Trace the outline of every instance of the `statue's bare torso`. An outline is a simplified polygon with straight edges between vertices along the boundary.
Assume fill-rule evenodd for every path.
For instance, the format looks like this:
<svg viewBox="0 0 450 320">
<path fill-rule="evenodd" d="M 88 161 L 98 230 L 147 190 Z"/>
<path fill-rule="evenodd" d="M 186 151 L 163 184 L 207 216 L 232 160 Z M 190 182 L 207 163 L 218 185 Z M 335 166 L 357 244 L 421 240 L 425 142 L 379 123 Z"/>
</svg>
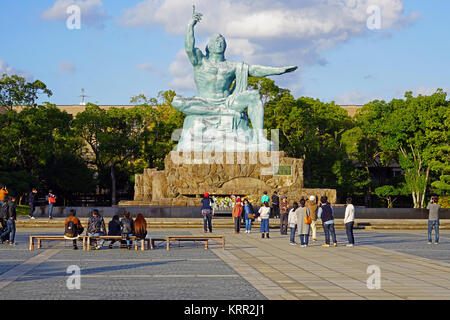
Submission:
<svg viewBox="0 0 450 320">
<path fill-rule="evenodd" d="M 234 80 L 236 79 L 236 63 L 228 61 L 213 62 L 206 58 L 203 58 L 201 63 L 194 67 L 194 78 L 199 96 L 205 98 L 217 99 L 226 98 L 231 94 L 230 89 Z"/>
</svg>

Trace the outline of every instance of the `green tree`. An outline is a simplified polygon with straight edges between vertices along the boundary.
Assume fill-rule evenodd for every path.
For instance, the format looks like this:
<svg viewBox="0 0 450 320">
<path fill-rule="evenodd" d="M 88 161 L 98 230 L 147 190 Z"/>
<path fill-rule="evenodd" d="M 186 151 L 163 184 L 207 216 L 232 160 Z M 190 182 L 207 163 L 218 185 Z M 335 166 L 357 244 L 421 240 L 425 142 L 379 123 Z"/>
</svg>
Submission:
<svg viewBox="0 0 450 320">
<path fill-rule="evenodd" d="M 24 170 L 20 171 L 0 171 L 0 184 L 7 186 L 10 195 L 16 196 L 19 201 L 18 203 L 22 203 L 22 200 L 26 193 L 30 191 L 32 187 L 39 185 L 37 179 Z"/>
<path fill-rule="evenodd" d="M 129 162 L 139 158 L 141 154 L 144 139 L 145 127 L 142 108 L 136 107 L 130 109 L 118 108 L 113 108 L 105 110 L 94 104 L 88 104 L 83 112 L 77 114 L 75 121 L 75 127 L 78 133 L 86 142 L 88 147 L 85 151 L 87 160 L 97 167 L 97 171 L 102 172 L 109 171 L 111 184 L 111 201 L 114 206 L 116 203 L 116 170 L 118 166 L 123 167 Z"/>
<path fill-rule="evenodd" d="M 310 98 L 303 97 L 295 100 L 291 95 L 283 95 L 275 105 L 273 115 L 267 117 L 270 119 L 268 125 L 272 124 L 272 129 L 280 129 L 280 149 L 285 151 L 287 155 L 298 158 L 304 158 L 304 175 L 306 184 L 311 187 L 338 187 L 336 174 L 333 170 L 333 164 L 344 159 L 345 151 L 341 143 L 341 137 L 344 131 L 351 125 L 351 120 L 346 111 L 333 103 L 326 103 Z"/>
<path fill-rule="evenodd" d="M 65 205 L 67 205 L 67 200 L 75 194 L 85 194 L 94 192 L 96 187 L 96 181 L 94 178 L 94 172 L 81 157 L 76 154 L 70 153 L 54 154 L 43 170 L 45 184 L 51 188 L 53 192 L 57 194 L 59 199 L 63 199 Z"/>
<path fill-rule="evenodd" d="M 10 110 L 0 116 L 0 123 L 9 123 L 9 125 L 0 129 L 0 138 L 3 143 L 0 146 L 0 151 L 2 155 L 7 155 L 7 157 L 2 157 L 3 165 L 13 170 L 24 170 L 36 177 L 40 175 L 42 169 L 49 161 L 54 154 L 63 153 L 73 153 L 80 149 L 81 145 L 81 140 L 76 137 L 71 125 L 73 119 L 71 115 L 58 109 L 53 105 L 48 105 L 44 106 L 32 107 L 26 107 L 18 113 L 14 110 Z"/>
<path fill-rule="evenodd" d="M 371 168 L 377 167 L 381 166 L 380 158 L 382 154 L 378 141 L 380 137 L 379 123 L 382 122 L 377 120 L 382 119 L 388 112 L 385 107 L 387 105 L 382 101 L 375 100 L 363 106 L 355 115 L 354 120 L 353 127 L 345 131 L 342 136 L 342 142 L 345 148 L 348 159 L 354 160 L 361 167 L 363 171 L 360 175 L 361 186 L 365 192 L 365 206 L 371 206 L 371 197 L 374 186 L 374 177 L 371 172 Z"/>
<path fill-rule="evenodd" d="M 172 106 L 172 101 L 175 95 L 175 91 L 163 91 L 158 94 L 157 98 L 148 98 L 143 95 L 136 96 L 131 99 L 132 103 L 137 104 L 137 108 L 142 112 L 144 131 L 142 155 L 135 163 L 136 169 L 141 172 L 146 167 L 164 169 L 164 157 L 176 146 L 177 142 L 173 138 L 174 130 L 182 128 L 185 115 Z"/>
<path fill-rule="evenodd" d="M 393 203 L 397 200 L 398 196 L 402 195 L 407 194 L 408 190 L 405 189 L 405 185 L 404 184 L 399 186 L 387 185 L 375 188 L 375 194 L 380 198 L 386 201 L 388 209 L 393 207 Z"/>
<path fill-rule="evenodd" d="M 426 193 L 430 180 L 430 176 L 433 165 L 440 161 L 439 150 L 444 147 L 448 146 L 449 130 L 449 103 L 443 90 L 439 89 L 435 93 L 429 96 L 421 96 L 413 97 L 411 92 L 407 92 L 404 99 L 394 99 L 388 103 L 380 103 L 387 112 L 374 119 L 379 133 L 379 143 L 382 154 L 381 158 L 384 164 L 388 164 L 390 160 L 395 159 L 400 165 L 404 172 L 406 184 L 412 196 L 415 208 L 423 208 Z"/>
<path fill-rule="evenodd" d="M 34 82 L 28 82 L 25 78 L 15 75 L 8 76 L 7 74 L 3 74 L 0 80 L 0 106 L 8 110 L 12 110 L 14 106 L 37 106 L 36 102 L 40 95 L 45 95 L 50 97 L 53 93 L 48 89 L 44 83 L 39 80 L 35 80 Z"/>
</svg>

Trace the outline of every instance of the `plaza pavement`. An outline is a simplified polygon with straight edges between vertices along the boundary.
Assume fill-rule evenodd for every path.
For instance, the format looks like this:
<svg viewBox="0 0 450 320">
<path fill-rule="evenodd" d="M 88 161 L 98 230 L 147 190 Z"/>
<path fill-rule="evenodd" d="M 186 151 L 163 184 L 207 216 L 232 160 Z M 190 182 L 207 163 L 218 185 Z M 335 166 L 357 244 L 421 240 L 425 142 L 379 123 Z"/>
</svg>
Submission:
<svg viewBox="0 0 450 320">
<path fill-rule="evenodd" d="M 394 299 L 450 299 L 450 231 L 441 231 L 440 245 L 427 245 L 425 231 L 409 230 L 387 231 L 355 230 L 356 247 L 345 247 L 346 238 L 344 230 L 337 230 L 339 247 L 322 248 L 323 235 L 319 232 L 319 241 L 306 248 L 289 245 L 289 236 L 281 236 L 278 230 L 271 230 L 271 239 L 262 239 L 256 229 L 252 234 L 233 234 L 233 229 L 215 229 L 212 233 L 226 235 L 226 250 L 222 250 L 221 246 L 212 244 L 209 250 L 205 250 L 202 244 L 185 243 L 180 246 L 175 245 L 167 252 L 164 244 L 154 250 L 139 251 L 107 248 L 97 251 L 72 250 L 70 241 L 44 243 L 44 249 L 28 251 L 28 236 L 32 234 L 62 234 L 60 229 L 31 229 L 18 229 L 16 246 L 0 245 L 0 299 L 122 299 L 187 300 L 302 300 L 373 299 L 377 300 Z M 66 271 L 71 264 L 81 267 L 81 290 L 69 290 L 65 284 L 69 276 Z M 157 237 L 172 234 L 204 234 L 201 229 L 177 229 L 149 229 L 150 236 Z M 380 289 L 368 289 L 367 284 L 369 266 L 378 266 L 381 272 Z"/>
</svg>

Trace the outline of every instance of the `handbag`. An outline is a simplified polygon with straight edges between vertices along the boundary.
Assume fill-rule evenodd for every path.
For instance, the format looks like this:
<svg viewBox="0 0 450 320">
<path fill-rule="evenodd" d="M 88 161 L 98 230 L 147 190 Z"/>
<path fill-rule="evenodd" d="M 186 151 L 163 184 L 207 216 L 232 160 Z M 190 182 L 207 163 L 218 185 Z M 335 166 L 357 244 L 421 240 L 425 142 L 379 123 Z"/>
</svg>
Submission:
<svg viewBox="0 0 450 320">
<path fill-rule="evenodd" d="M 312 219 L 311 219 L 310 215 L 306 214 L 304 218 L 304 223 L 306 224 L 310 224 L 312 223 Z"/>
</svg>

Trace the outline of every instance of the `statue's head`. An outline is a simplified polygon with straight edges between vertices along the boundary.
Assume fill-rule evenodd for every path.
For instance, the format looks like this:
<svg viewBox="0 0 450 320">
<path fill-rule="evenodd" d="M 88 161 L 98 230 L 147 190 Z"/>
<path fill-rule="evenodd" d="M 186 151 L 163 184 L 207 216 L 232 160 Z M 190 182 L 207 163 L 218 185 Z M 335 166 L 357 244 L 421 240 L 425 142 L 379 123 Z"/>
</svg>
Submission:
<svg viewBox="0 0 450 320">
<path fill-rule="evenodd" d="M 220 34 L 216 34 L 210 38 L 206 47 L 206 52 L 209 56 L 210 53 L 215 53 L 222 54 L 225 52 L 226 48 L 226 42 L 224 37 Z"/>
</svg>

